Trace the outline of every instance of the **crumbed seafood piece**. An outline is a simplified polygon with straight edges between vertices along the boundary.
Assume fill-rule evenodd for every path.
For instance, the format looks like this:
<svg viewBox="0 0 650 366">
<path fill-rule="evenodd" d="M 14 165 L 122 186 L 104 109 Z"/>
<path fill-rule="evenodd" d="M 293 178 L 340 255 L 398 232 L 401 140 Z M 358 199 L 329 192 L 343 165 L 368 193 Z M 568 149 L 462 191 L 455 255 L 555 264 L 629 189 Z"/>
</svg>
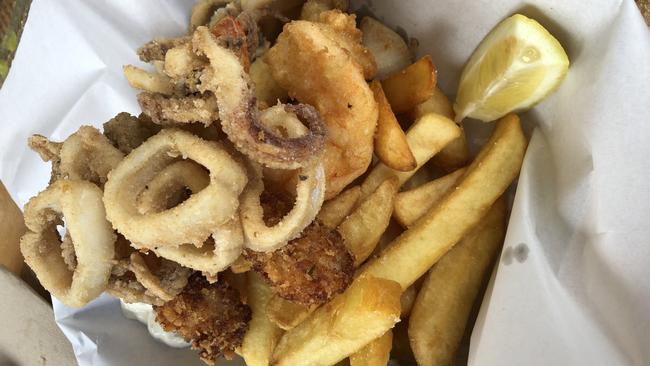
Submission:
<svg viewBox="0 0 650 366">
<path fill-rule="evenodd" d="M 119 234 L 116 244 L 116 256 L 109 280 L 107 292 L 119 298 L 128 303 L 141 302 L 156 305 L 161 305 L 177 296 L 187 284 L 188 278 L 193 271 L 172 261 L 157 257 L 152 253 L 145 254 L 136 251 L 129 246 L 129 242 Z"/>
<path fill-rule="evenodd" d="M 103 124 L 103 133 L 113 144 L 116 147 L 125 154 L 127 154 L 140 145 L 150 137 L 160 131 L 161 127 L 153 123 L 148 117 L 143 114 L 137 117 L 131 115 L 125 112 L 122 112 Z"/>
<path fill-rule="evenodd" d="M 141 61 L 149 63 L 155 61 L 164 61 L 167 51 L 177 46 L 190 42 L 190 36 L 183 36 L 185 37 L 171 38 L 165 38 L 155 39 L 138 48 L 136 52 Z"/>
<path fill-rule="evenodd" d="M 168 96 L 157 93 L 143 92 L 138 95 L 138 101 L 144 113 L 149 116 L 154 123 L 163 125 L 173 123 L 178 124 L 193 123 L 197 122 L 208 126 L 219 120 L 219 113 L 216 98 L 210 93 L 188 95 L 186 96 Z"/>
<path fill-rule="evenodd" d="M 29 200 L 25 206 L 24 215 L 27 230 L 20 240 L 20 248 L 26 264 L 32 269 L 45 289 L 68 306 L 81 307 L 100 295 L 106 289 L 111 269 L 111 261 L 114 256 L 115 235 L 110 224 L 106 219 L 101 190 L 95 185 L 87 181 L 61 179 L 52 183 L 48 188 Z M 64 224 L 69 237 L 61 240 L 57 227 Z"/>
<path fill-rule="evenodd" d="M 245 22 L 231 17 L 226 17 L 212 29 L 201 27 L 197 28 L 192 39 L 194 50 L 199 54 L 205 55 L 210 61 L 210 66 L 204 70 L 201 87 L 203 91 L 211 91 L 216 96 L 222 128 L 237 149 L 257 162 L 269 167 L 285 169 L 294 169 L 308 165 L 318 156 L 324 145 L 326 130 L 320 115 L 313 107 L 305 105 L 285 106 L 308 124 L 309 133 L 296 138 L 284 138 L 275 134 L 260 123 L 255 98 L 246 69 L 248 55 Z"/>
<path fill-rule="evenodd" d="M 292 97 L 303 103 L 308 103 L 316 108 L 326 123 L 328 132 L 323 157 L 327 182 L 326 199 L 333 198 L 355 179 L 365 172 L 371 162 L 373 149 L 373 138 L 378 115 L 377 103 L 364 77 L 363 69 L 351 56 L 350 51 L 341 46 L 341 37 L 332 37 L 333 28 L 327 24 L 304 21 L 293 21 L 285 26 L 276 43 L 266 54 L 265 59 L 272 71 L 274 79 Z"/>
<path fill-rule="evenodd" d="M 90 126 L 82 126 L 62 143 L 52 142 L 40 135 L 33 135 L 28 142 L 29 146 L 40 155 L 44 161 L 52 161 L 52 173 L 51 182 L 63 178 L 78 180 L 86 180 L 101 186 L 106 182 L 108 174 L 123 158 L 124 154 L 112 145 L 110 141 L 95 128 Z"/>
<path fill-rule="evenodd" d="M 234 357 L 236 349 L 241 346 L 248 324 L 251 319 L 251 311 L 249 307 L 241 302 L 239 293 L 224 278 L 211 284 L 200 273 L 196 273 L 189 278 L 187 286 L 178 296 L 161 306 L 154 306 L 157 320 L 165 330 L 175 332 L 191 343 L 193 349 L 199 350 L 199 355 L 204 362 L 209 365 L 214 365 L 217 358 L 222 357 L 230 358 Z"/>
<path fill-rule="evenodd" d="M 320 13 L 318 22 L 325 24 L 329 27 L 321 27 L 321 30 L 326 33 L 328 37 L 336 42 L 339 46 L 348 51 L 353 60 L 362 68 L 365 78 L 369 80 L 373 78 L 377 71 L 377 65 L 373 55 L 362 43 L 362 33 L 356 26 L 356 16 L 343 13 L 339 10 L 331 10 Z"/>
<path fill-rule="evenodd" d="M 312 305 L 325 303 L 335 295 L 344 291 L 351 283 L 354 271 L 354 261 L 347 249 L 341 236 L 337 231 L 322 225 L 319 221 L 315 221 L 304 230 L 300 236 L 276 251 L 264 253 L 246 250 L 244 257 L 252 262 L 253 269 L 261 274 L 279 296 L 285 299 L 305 305 Z M 267 225 L 275 225 L 291 207 L 290 201 L 287 197 L 266 192 L 261 196 L 261 203 L 265 213 L 265 221 Z"/>
<path fill-rule="evenodd" d="M 39 155 L 44 162 L 51 162 L 51 175 L 49 183 L 52 183 L 62 177 L 60 166 L 60 152 L 62 143 L 49 141 L 45 136 L 34 134 L 28 140 L 28 146 Z"/>
</svg>

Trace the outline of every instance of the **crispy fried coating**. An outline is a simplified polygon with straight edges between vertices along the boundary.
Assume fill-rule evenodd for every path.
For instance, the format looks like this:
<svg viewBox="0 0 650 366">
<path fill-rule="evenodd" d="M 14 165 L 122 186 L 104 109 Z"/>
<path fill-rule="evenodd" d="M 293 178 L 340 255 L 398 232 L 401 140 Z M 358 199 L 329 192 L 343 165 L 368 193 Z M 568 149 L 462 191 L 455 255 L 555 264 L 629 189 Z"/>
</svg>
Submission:
<svg viewBox="0 0 650 366">
<path fill-rule="evenodd" d="M 154 61 L 165 61 L 165 56 L 168 50 L 175 47 L 189 42 L 190 37 L 179 37 L 177 38 L 167 38 L 155 39 L 138 48 L 136 52 L 141 61 L 148 63 Z"/>
<path fill-rule="evenodd" d="M 155 124 L 185 123 L 199 122 L 207 126 L 219 120 L 219 114 L 216 99 L 211 93 L 183 96 L 167 96 L 157 93 L 143 92 L 138 95 L 138 101 L 144 113 L 150 117 Z"/>
<path fill-rule="evenodd" d="M 117 148 L 124 153 L 127 154 L 140 145 L 150 137 L 160 131 L 160 126 L 153 123 L 146 115 L 142 114 L 138 117 L 133 116 L 126 112 L 122 112 L 103 124 L 103 133 L 113 144 Z"/>
<path fill-rule="evenodd" d="M 41 159 L 45 162 L 51 162 L 51 175 L 49 183 L 51 183 L 61 178 L 63 174 L 60 167 L 60 154 L 62 143 L 51 141 L 44 136 L 36 134 L 28 138 L 28 146 L 34 151 L 38 153 Z"/>
<path fill-rule="evenodd" d="M 246 250 L 245 257 L 253 263 L 253 269 L 261 274 L 279 296 L 290 301 L 306 305 L 323 304 L 335 295 L 342 292 L 348 287 L 352 280 L 354 269 L 352 256 L 348 251 L 340 234 L 335 230 L 328 228 L 316 220 L 302 232 L 301 236 L 291 241 L 283 247 L 273 252 L 257 252 Z M 275 225 L 287 211 L 291 209 L 291 201 L 278 194 L 272 194 L 265 192 L 261 197 L 261 203 L 264 209 L 266 225 Z"/>
<path fill-rule="evenodd" d="M 145 254 L 135 251 L 130 244 L 122 235 L 118 234 L 115 246 L 115 259 L 108 285 L 107 292 L 114 296 L 119 298 L 128 303 L 142 302 L 154 305 L 161 305 L 177 296 L 187 284 L 188 278 L 193 271 L 174 262 L 158 257 L 151 252 Z"/>
<path fill-rule="evenodd" d="M 249 307 L 241 302 L 239 293 L 228 282 L 221 278 L 216 283 L 210 284 L 200 273 L 196 273 L 189 278 L 187 287 L 177 297 L 162 306 L 154 306 L 157 320 L 166 331 L 174 331 L 192 343 L 192 348 L 197 349 L 202 360 L 209 365 L 214 365 L 216 359 L 222 356 L 229 358 L 233 357 L 235 349 L 240 347 L 251 317 L 251 311 Z"/>
<path fill-rule="evenodd" d="M 323 158 L 326 176 L 326 199 L 333 198 L 355 179 L 364 173 L 371 162 L 373 149 L 373 140 L 378 114 L 377 104 L 364 76 L 363 67 L 353 58 L 354 54 L 364 54 L 362 48 L 357 51 L 345 49 L 344 44 L 354 44 L 355 36 L 349 33 L 342 37 L 330 24 L 339 22 L 337 13 L 328 13 L 334 19 L 327 19 L 328 23 L 316 23 L 304 21 L 293 21 L 285 26 L 276 43 L 267 53 L 265 60 L 271 69 L 273 77 L 282 88 L 288 91 L 289 96 L 303 103 L 313 105 L 319 112 L 327 125 L 328 131 Z M 339 27 L 348 27 L 345 17 Z"/>
</svg>

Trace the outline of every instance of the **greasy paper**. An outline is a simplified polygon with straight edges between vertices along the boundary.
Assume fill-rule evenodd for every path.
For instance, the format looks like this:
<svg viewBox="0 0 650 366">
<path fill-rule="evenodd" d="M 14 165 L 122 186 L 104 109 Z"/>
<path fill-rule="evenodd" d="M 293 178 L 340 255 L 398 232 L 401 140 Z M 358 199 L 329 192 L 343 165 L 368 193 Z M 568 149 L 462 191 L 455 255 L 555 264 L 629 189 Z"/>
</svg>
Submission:
<svg viewBox="0 0 650 366">
<path fill-rule="evenodd" d="M 363 14 L 372 14 L 420 42 L 419 54 L 430 53 L 438 69 L 439 85 L 448 95 L 455 95 L 460 69 L 480 40 L 500 20 L 518 11 L 538 20 L 560 40 L 571 59 L 571 71 L 558 91 L 522 117 L 532 138 L 516 192 L 504 250 L 489 286 L 471 339 L 470 365 L 640 365 L 650 363 L 650 316 L 650 282 L 646 281 L 650 264 L 650 226 L 645 223 L 650 213 L 650 124 L 650 35 L 633 1 L 550 1 L 481 0 L 460 2 L 453 0 L 372 1 L 352 3 Z M 0 178 L 20 206 L 46 186 L 50 167 L 25 147 L 28 136 L 36 132 L 60 141 L 83 124 L 99 125 L 120 111 L 137 113 L 136 92 L 129 87 L 121 73 L 122 64 L 139 64 L 134 49 L 152 38 L 184 33 L 192 1 L 115 0 L 106 2 L 74 0 L 56 1 L 34 0 L 12 69 L 0 92 Z M 55 301 L 55 319 L 71 341 L 80 365 L 201 365 L 193 351 L 168 348 L 149 338 L 145 326 L 121 316 L 118 302 L 105 295 L 81 310 L 72 310 Z M 488 131 L 492 125 L 468 121 L 467 128 Z"/>
</svg>

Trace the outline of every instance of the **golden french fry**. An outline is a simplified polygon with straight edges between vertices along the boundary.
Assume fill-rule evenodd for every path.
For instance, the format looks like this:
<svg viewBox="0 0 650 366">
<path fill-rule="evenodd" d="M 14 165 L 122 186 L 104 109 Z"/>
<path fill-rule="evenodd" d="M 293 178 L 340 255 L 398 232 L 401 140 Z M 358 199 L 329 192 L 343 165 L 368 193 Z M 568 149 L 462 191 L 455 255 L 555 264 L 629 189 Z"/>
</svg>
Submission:
<svg viewBox="0 0 650 366">
<path fill-rule="evenodd" d="M 465 172 L 465 168 L 461 168 L 452 173 L 427 183 L 419 187 L 407 191 L 399 192 L 395 200 L 395 207 L 393 215 L 400 224 L 405 227 L 411 226 L 443 197 L 447 192 L 453 188 Z"/>
<path fill-rule="evenodd" d="M 124 74 L 128 82 L 133 88 L 156 93 L 160 93 L 168 95 L 174 93 L 174 87 L 169 77 L 161 73 L 147 71 L 132 65 L 126 65 L 123 69 Z"/>
<path fill-rule="evenodd" d="M 247 276 L 247 284 L 248 304 L 252 311 L 252 318 L 249 324 L 248 330 L 244 337 L 241 349 L 241 355 L 248 366 L 268 366 L 271 355 L 281 336 L 283 331 L 270 321 L 266 316 L 266 307 L 268 302 L 272 295 L 272 291 L 259 274 L 250 271 Z"/>
<path fill-rule="evenodd" d="M 397 193 L 398 187 L 398 179 L 393 176 L 386 180 L 371 194 L 360 204 L 358 208 L 347 217 L 337 228 L 344 240 L 346 246 L 353 256 L 355 260 L 355 266 L 359 266 L 362 263 L 370 256 L 388 225 L 394 208 L 394 199 Z"/>
<path fill-rule="evenodd" d="M 381 80 L 392 74 L 409 66 L 412 62 L 412 57 L 409 48 L 403 38 L 398 34 L 380 22 L 370 17 L 365 17 L 361 20 L 360 29 L 363 34 L 363 44 L 374 56 L 377 66 L 377 71 L 376 78 Z"/>
<path fill-rule="evenodd" d="M 318 213 L 317 218 L 319 220 L 326 226 L 332 228 L 336 228 L 350 213 L 356 206 L 359 200 L 361 194 L 361 190 L 359 186 L 354 186 L 344 191 L 334 198 L 325 202 Z"/>
<path fill-rule="evenodd" d="M 275 105 L 278 101 L 285 101 L 289 98 L 287 92 L 276 82 L 271 73 L 270 68 L 266 62 L 265 62 L 263 57 L 259 57 L 250 65 L 249 75 L 255 86 L 255 94 L 258 101 L 264 103 L 266 107 Z"/>
<path fill-rule="evenodd" d="M 408 333 L 411 347 L 419 366 L 446 365 L 453 365 L 456 352 L 463 336 L 470 313 L 485 276 L 489 274 L 489 270 L 503 242 L 506 223 L 506 207 L 505 200 L 503 197 L 495 203 L 482 220 L 466 237 L 455 246 L 434 265 L 426 277 L 415 302 L 410 316 Z"/>
<path fill-rule="evenodd" d="M 464 130 L 459 137 L 451 142 L 439 153 L 431 159 L 433 164 L 448 171 L 454 170 L 466 164 L 469 158 L 469 153 L 465 136 Z M 432 96 L 424 102 L 415 107 L 411 112 L 412 119 L 416 120 L 426 113 L 436 113 L 444 116 L 454 121 L 455 115 L 452 104 L 448 99 L 437 87 L 434 88 Z"/>
<path fill-rule="evenodd" d="M 415 284 L 410 286 L 403 292 L 400 300 L 401 304 L 401 318 L 403 319 L 409 315 L 411 311 L 418 292 Z"/>
<path fill-rule="evenodd" d="M 378 163 L 364 181 L 361 187 L 362 193 L 362 197 L 365 197 L 375 190 L 381 183 L 389 177 L 394 175 L 398 177 L 400 187 L 411 177 L 433 156 L 437 153 L 445 146 L 460 135 L 461 131 L 459 127 L 451 120 L 443 116 L 435 114 L 426 114 L 416 121 L 409 129 L 406 135 L 411 150 L 417 162 L 417 166 L 414 170 L 407 172 L 398 172 L 381 163 Z"/>
<path fill-rule="evenodd" d="M 452 104 L 449 100 L 439 88 L 434 87 L 431 97 L 414 107 L 410 112 L 411 119 L 416 120 L 426 114 L 430 113 L 434 113 L 442 115 L 452 120 L 454 120 L 455 115 Z"/>
<path fill-rule="evenodd" d="M 401 113 L 409 111 L 419 104 L 431 97 L 434 88 L 436 84 L 436 70 L 431 58 L 428 54 L 402 70 L 391 75 L 381 82 L 384 91 L 394 113 Z"/>
<path fill-rule="evenodd" d="M 284 330 L 290 330 L 306 319 L 317 307 L 310 307 L 283 299 L 277 295 L 273 295 L 268 302 L 266 308 L 266 315 L 268 319 L 280 328 Z"/>
<path fill-rule="evenodd" d="M 14 273 L 19 275 L 23 266 L 23 257 L 20 250 L 20 238 L 25 233 L 26 229 L 21 211 L 12 199 L 4 186 L 0 181 L 0 233 L 2 233 L 0 240 L 0 266 L 4 266 Z"/>
<path fill-rule="evenodd" d="M 398 284 L 392 281 L 368 276 L 355 279 L 352 284 L 345 292 L 319 308 L 300 324 L 284 334 L 273 354 L 271 365 L 277 366 L 292 365 L 300 365 L 325 366 L 334 364 L 362 348 L 371 341 L 382 335 L 399 321 L 401 288 Z"/>
<path fill-rule="evenodd" d="M 349 361 L 351 366 L 383 366 L 387 365 L 390 357 L 390 352 L 392 347 L 393 335 L 392 330 L 388 330 L 380 337 L 370 342 L 360 350 L 350 356 Z"/>
<path fill-rule="evenodd" d="M 237 260 L 230 265 L 230 270 L 234 273 L 238 274 L 247 272 L 251 270 L 252 268 L 252 263 L 246 259 L 242 256 L 240 256 Z"/>
<path fill-rule="evenodd" d="M 522 163 L 527 144 L 517 115 L 510 114 L 498 121 L 494 132 L 475 160 L 468 168 L 455 189 L 448 194 L 409 229 L 394 241 L 381 255 L 370 262 L 363 270 L 361 276 L 370 276 L 390 279 L 399 283 L 405 289 L 421 276 L 478 223 L 487 211 L 509 186 L 518 174 Z"/>
<path fill-rule="evenodd" d="M 392 111 L 387 99 L 379 82 L 375 80 L 369 84 L 377 103 L 379 112 L 378 116 L 377 127 L 374 138 L 374 152 L 383 164 L 395 170 L 402 171 L 409 171 L 414 169 L 418 165 L 411 151 L 405 134 Z"/>
</svg>

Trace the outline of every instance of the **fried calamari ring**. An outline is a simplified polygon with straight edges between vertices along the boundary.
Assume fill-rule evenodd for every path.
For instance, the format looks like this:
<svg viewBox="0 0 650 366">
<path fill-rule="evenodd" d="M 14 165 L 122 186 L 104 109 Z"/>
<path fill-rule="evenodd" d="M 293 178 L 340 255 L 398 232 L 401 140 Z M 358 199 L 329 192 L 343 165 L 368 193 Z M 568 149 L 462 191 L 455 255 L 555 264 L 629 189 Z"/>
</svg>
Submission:
<svg viewBox="0 0 650 366">
<path fill-rule="evenodd" d="M 220 46 L 215 38 L 206 27 L 198 27 L 192 40 L 195 51 L 208 57 L 211 65 L 202 72 L 200 89 L 204 92 L 210 91 L 216 96 L 222 128 L 237 148 L 257 162 L 273 168 L 294 169 L 307 165 L 323 150 L 326 133 L 325 125 L 317 111 L 312 106 L 304 105 L 294 109 L 295 114 L 308 124 L 309 134 L 295 138 L 286 138 L 276 135 L 258 121 L 258 111 L 249 78 L 237 56 L 228 49 Z"/>
<path fill-rule="evenodd" d="M 238 212 L 232 219 L 220 226 L 212 233 L 212 237 L 199 247 L 192 244 L 184 244 L 177 247 L 160 247 L 151 249 L 159 256 L 176 262 L 186 267 L 201 271 L 208 276 L 213 277 L 225 269 L 238 258 L 243 248 L 243 232 Z M 147 184 L 147 188 L 138 196 L 138 209 L 143 214 L 160 212 L 173 207 L 184 201 L 189 194 L 195 194 L 208 186 L 210 179 L 207 171 L 198 164 L 190 161 L 180 161 L 170 165 L 165 168 Z"/>
<path fill-rule="evenodd" d="M 116 167 L 119 162 L 124 158 L 124 154 L 119 150 L 113 146 L 109 140 L 95 128 L 90 126 L 81 126 L 78 131 L 71 135 L 63 142 L 60 152 L 60 170 L 63 175 L 70 179 L 77 180 L 87 180 L 101 186 L 106 182 L 109 172 Z"/>
<path fill-rule="evenodd" d="M 176 129 L 164 129 L 131 152 L 110 174 L 104 190 L 104 199 L 108 219 L 118 231 L 122 234 L 137 248 L 150 248 L 166 246 L 176 246 L 187 243 L 199 246 L 220 226 L 234 217 L 239 203 L 237 198 L 247 183 L 246 173 L 243 166 L 232 158 L 224 148 L 215 142 L 206 141 L 189 133 Z M 177 206 L 157 213 L 143 214 L 138 211 L 137 198 L 147 185 L 159 172 L 172 163 L 180 156 L 193 160 L 207 168 L 210 173 L 210 181 L 209 185 Z"/>
<path fill-rule="evenodd" d="M 35 273 L 42 285 L 64 304 L 74 307 L 81 307 L 101 294 L 106 288 L 111 270 L 114 250 L 115 235 L 109 223 L 106 219 L 101 190 L 93 184 L 84 181 L 58 180 L 29 201 L 25 207 L 25 219 L 28 231 L 21 239 L 21 250 L 26 262 Z M 65 218 L 67 230 L 76 254 L 76 262 L 67 261 L 75 269 L 71 271 L 63 257 L 60 247 L 62 243 L 56 227 L 62 224 L 62 217 Z"/>
<path fill-rule="evenodd" d="M 191 161 L 183 160 L 174 163 L 166 167 L 148 183 L 137 199 L 137 204 L 139 212 L 143 214 L 160 212 L 178 205 L 186 199 L 188 194 L 197 193 L 210 184 L 210 178 L 208 172 L 200 165 Z"/>
<path fill-rule="evenodd" d="M 233 219 L 227 222 L 214 231 L 211 238 L 206 241 L 200 248 L 190 244 L 184 244 L 177 247 L 170 246 L 154 248 L 153 251 L 160 256 L 176 262 L 182 265 L 204 273 L 207 277 L 214 277 L 233 263 L 240 255 L 243 249 L 244 237 L 241 223 L 236 214 Z"/>
<path fill-rule="evenodd" d="M 52 162 L 52 175 L 51 182 L 64 178 L 75 180 L 86 180 L 101 186 L 105 183 L 109 172 L 123 159 L 124 155 L 121 151 L 114 147 L 108 139 L 95 128 L 90 126 L 81 126 L 78 131 L 68 137 L 64 142 L 60 143 L 49 141 L 46 137 L 39 135 L 33 135 L 29 140 L 29 146 L 40 155 L 43 160 Z"/>
<path fill-rule="evenodd" d="M 172 246 L 151 248 L 157 255 L 176 262 L 186 267 L 203 272 L 211 277 L 222 271 L 238 258 L 243 248 L 243 232 L 238 213 L 235 213 L 232 219 L 217 228 L 212 234 L 212 238 L 208 240 L 199 247 L 191 244 L 184 244 L 177 247 Z M 188 194 L 194 194 L 205 188 L 210 182 L 208 172 L 199 165 L 190 161 L 179 161 L 168 166 L 149 182 L 146 188 L 138 198 L 138 208 L 142 214 L 159 212 L 171 208 L 184 201 Z"/>
<path fill-rule="evenodd" d="M 268 228 L 263 219 L 263 209 L 260 203 L 260 196 L 264 190 L 264 186 L 261 166 L 251 162 L 249 171 L 251 175 L 249 182 L 241 197 L 240 210 L 245 239 L 245 247 L 258 251 L 266 252 L 276 250 L 298 236 L 314 219 L 321 207 L 324 200 L 325 184 L 324 169 L 321 162 L 305 168 L 301 168 L 298 174 L 299 179 L 296 188 L 296 200 L 293 208 L 274 226 Z"/>
</svg>

